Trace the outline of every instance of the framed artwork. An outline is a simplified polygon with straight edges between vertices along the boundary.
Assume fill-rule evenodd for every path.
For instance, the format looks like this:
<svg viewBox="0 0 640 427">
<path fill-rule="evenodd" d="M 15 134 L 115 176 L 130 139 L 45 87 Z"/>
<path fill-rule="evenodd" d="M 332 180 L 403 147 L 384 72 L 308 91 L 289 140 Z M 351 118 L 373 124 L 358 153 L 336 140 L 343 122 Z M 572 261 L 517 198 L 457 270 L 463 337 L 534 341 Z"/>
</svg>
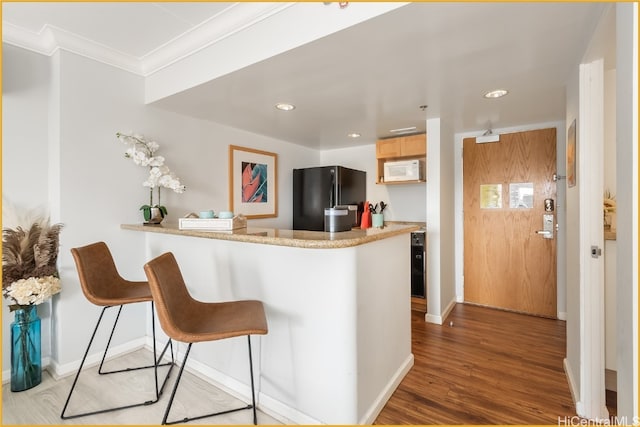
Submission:
<svg viewBox="0 0 640 427">
<path fill-rule="evenodd" d="M 567 171 L 567 177 L 568 187 L 574 187 L 576 184 L 576 156 L 577 152 L 576 141 L 576 120 L 574 119 L 568 130 L 566 151 L 567 165 L 566 163 Z"/>
<path fill-rule="evenodd" d="M 229 208 L 236 214 L 242 214 L 250 219 L 260 218 L 277 217 L 277 154 L 233 145 L 229 145 Z"/>
</svg>

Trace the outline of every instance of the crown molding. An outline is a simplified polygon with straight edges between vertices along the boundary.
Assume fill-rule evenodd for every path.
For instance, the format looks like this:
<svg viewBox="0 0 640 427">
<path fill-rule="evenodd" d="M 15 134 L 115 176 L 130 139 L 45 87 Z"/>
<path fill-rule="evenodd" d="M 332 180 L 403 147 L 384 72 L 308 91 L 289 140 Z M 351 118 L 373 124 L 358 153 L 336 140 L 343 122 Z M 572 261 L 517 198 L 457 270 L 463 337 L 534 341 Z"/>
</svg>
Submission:
<svg viewBox="0 0 640 427">
<path fill-rule="evenodd" d="M 180 60 L 258 23 L 290 7 L 296 3 L 267 3 L 241 2 L 233 5 L 204 22 L 145 55 L 141 59 L 143 75 L 148 76 Z"/>
<path fill-rule="evenodd" d="M 47 24 L 39 32 L 35 33 L 6 21 L 2 21 L 2 36 L 3 42 L 51 57 L 58 50 L 64 50 L 146 77 L 178 61 L 274 15 L 286 9 L 296 3 L 248 3 L 236 3 L 197 26 L 178 36 L 141 57 L 136 57 L 67 31 Z"/>
<path fill-rule="evenodd" d="M 37 34 L 3 20 L 3 42 L 45 55 L 50 56 L 59 50 L 64 50 L 137 74 L 141 74 L 141 67 L 139 59 L 135 57 L 62 29 L 46 24 Z"/>
<path fill-rule="evenodd" d="M 2 23 L 2 39 L 3 43 L 14 45 L 34 52 L 49 56 L 55 52 L 57 46 L 52 34 L 45 27 L 38 34 L 3 20 Z"/>
</svg>

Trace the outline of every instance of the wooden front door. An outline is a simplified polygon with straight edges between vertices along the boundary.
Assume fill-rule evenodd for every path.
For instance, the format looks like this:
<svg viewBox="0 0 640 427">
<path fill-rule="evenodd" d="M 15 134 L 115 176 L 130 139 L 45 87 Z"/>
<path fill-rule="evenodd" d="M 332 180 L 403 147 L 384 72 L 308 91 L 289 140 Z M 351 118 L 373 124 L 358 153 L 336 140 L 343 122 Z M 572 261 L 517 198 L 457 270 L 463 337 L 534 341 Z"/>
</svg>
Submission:
<svg viewBox="0 0 640 427">
<path fill-rule="evenodd" d="M 464 297 L 466 302 L 554 318 L 557 316 L 556 251 L 556 183 L 552 180 L 556 169 L 556 129 L 545 129 L 500 135 L 499 142 L 476 144 L 476 138 L 465 138 L 463 147 L 464 211 Z M 552 222 L 550 239 L 539 233 L 543 228 L 544 214 Z M 553 199 L 553 211 L 548 205 L 545 212 L 545 199 Z"/>
</svg>

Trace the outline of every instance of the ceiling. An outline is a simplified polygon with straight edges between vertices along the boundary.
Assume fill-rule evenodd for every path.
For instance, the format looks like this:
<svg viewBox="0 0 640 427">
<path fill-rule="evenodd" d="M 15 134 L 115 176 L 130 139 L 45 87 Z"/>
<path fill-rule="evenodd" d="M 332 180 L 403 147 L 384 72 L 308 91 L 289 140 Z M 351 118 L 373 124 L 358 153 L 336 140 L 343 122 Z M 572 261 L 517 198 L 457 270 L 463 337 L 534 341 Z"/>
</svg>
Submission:
<svg viewBox="0 0 640 427">
<path fill-rule="evenodd" d="M 426 3 L 409 4 L 359 24 L 155 102 L 154 106 L 317 149 L 330 149 L 371 143 L 380 138 L 391 136 L 390 129 L 416 126 L 416 131 L 425 131 L 425 119 L 439 117 L 457 133 L 563 120 L 565 115 L 565 84 L 579 62 L 604 8 L 602 3 Z M 47 27 L 74 34 L 142 61 L 151 54 L 206 24 L 210 28 L 237 8 L 249 6 L 236 3 L 71 3 L 3 3 L 3 41 L 6 27 L 38 33 Z M 496 88 L 509 89 L 509 95 L 499 99 L 485 99 L 482 94 Z M 276 110 L 273 105 L 283 101 L 297 105 L 290 113 Z M 362 135 L 353 140 L 346 135 L 353 131 Z M 318 3 L 318 7 L 338 7 L 337 3 L 328 4 Z"/>
</svg>

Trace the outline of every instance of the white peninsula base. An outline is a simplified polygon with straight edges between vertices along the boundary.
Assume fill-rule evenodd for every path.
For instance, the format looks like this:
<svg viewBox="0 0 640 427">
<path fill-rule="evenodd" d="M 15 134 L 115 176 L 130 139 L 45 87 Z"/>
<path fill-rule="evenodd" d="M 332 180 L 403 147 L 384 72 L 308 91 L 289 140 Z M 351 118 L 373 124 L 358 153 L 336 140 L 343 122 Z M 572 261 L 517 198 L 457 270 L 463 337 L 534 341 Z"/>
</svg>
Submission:
<svg viewBox="0 0 640 427">
<path fill-rule="evenodd" d="M 264 302 L 269 329 L 268 335 L 252 337 L 258 408 L 286 423 L 313 424 L 371 424 L 402 379 L 412 366 L 410 310 L 410 253 L 409 230 L 348 247 L 313 248 L 220 239 L 195 237 L 175 231 L 169 233 L 148 228 L 146 235 L 148 260 L 170 250 L 174 253 L 193 297 L 204 301 L 257 299 Z M 194 345 L 187 368 L 248 402 L 250 392 L 245 339 L 235 338 L 219 342 Z M 185 351 L 186 345 L 180 344 L 179 352 Z"/>
</svg>

